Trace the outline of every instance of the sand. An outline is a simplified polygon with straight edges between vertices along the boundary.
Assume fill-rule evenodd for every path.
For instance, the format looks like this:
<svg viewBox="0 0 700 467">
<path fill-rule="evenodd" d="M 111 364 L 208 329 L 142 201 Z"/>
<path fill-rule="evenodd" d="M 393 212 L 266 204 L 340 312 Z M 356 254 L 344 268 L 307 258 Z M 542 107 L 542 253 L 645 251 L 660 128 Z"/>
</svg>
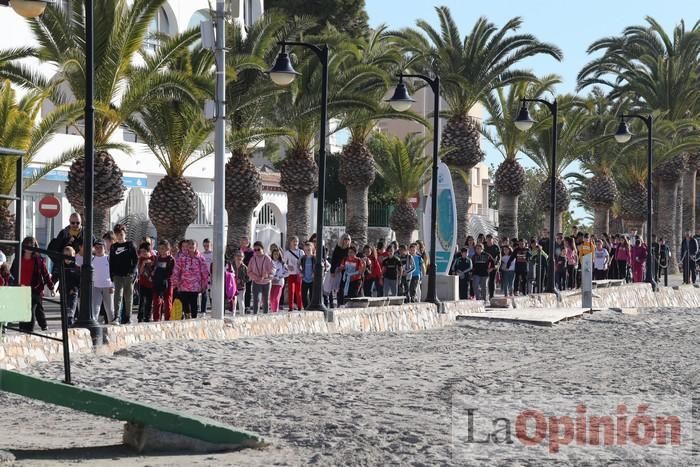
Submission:
<svg viewBox="0 0 700 467">
<path fill-rule="evenodd" d="M 120 446 L 123 424 L 0 393 L 0 448 L 16 458 L 15 465 L 230 465 L 595 465 L 604 464 L 627 465 L 690 464 L 691 447 L 686 445 L 667 455 L 651 449 L 635 457 L 612 449 L 564 450 L 555 456 L 543 451 L 464 449 L 462 444 L 453 445 L 453 396 L 465 395 L 484 401 L 545 397 L 549 394 L 613 395 L 662 394 L 690 400 L 700 386 L 699 334 L 700 310 L 660 310 L 632 316 L 607 310 L 550 328 L 526 325 L 476 321 L 423 333 L 255 338 L 232 341 L 186 341 L 141 345 L 110 356 L 84 355 L 73 363 L 75 382 L 116 395 L 203 415 L 263 436 L 271 444 L 266 449 L 207 455 L 136 455 Z M 34 366 L 31 373 L 60 379 L 62 364 L 53 363 Z"/>
</svg>

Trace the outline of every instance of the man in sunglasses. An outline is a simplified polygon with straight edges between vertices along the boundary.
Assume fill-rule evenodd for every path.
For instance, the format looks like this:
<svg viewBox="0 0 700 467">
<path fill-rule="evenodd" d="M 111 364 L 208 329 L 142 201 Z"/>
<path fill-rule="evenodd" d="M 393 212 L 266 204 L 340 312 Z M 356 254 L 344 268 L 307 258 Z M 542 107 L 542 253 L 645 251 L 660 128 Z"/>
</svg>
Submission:
<svg viewBox="0 0 700 467">
<path fill-rule="evenodd" d="M 62 252 L 65 247 L 70 246 L 77 252 L 80 251 L 80 248 L 83 243 L 83 230 L 81 220 L 81 216 L 77 213 L 72 213 L 69 218 L 69 225 L 59 232 L 58 236 L 50 242 L 47 249 L 55 251 Z M 95 243 L 95 237 L 93 236 L 91 244 Z"/>
</svg>

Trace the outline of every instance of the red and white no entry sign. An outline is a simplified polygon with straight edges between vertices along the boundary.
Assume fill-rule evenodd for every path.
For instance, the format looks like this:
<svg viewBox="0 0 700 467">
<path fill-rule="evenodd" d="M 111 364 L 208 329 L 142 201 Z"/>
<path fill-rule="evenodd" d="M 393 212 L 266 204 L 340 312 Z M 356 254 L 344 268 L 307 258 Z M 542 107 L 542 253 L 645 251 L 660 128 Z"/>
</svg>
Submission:
<svg viewBox="0 0 700 467">
<path fill-rule="evenodd" d="M 51 218 L 55 217 L 59 214 L 60 210 L 60 200 L 52 195 L 47 195 L 42 198 L 39 202 L 39 210 L 40 214 L 47 218 Z"/>
</svg>

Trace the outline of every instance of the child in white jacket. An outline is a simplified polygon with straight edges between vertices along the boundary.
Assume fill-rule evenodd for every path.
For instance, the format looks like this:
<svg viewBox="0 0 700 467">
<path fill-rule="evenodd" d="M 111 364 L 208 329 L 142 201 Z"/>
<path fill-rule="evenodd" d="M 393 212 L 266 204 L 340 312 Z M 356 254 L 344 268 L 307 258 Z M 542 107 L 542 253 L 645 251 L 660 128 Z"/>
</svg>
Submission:
<svg viewBox="0 0 700 467">
<path fill-rule="evenodd" d="M 105 254 L 105 246 L 103 241 L 100 240 L 94 243 L 94 249 L 95 253 L 92 259 L 93 271 L 93 292 L 92 301 L 93 319 L 97 321 L 99 317 L 101 307 L 103 304 L 107 317 L 108 323 L 119 324 L 114 318 L 114 301 L 113 297 L 114 291 L 114 285 L 111 280 L 110 275 L 110 271 L 109 256 Z"/>
</svg>

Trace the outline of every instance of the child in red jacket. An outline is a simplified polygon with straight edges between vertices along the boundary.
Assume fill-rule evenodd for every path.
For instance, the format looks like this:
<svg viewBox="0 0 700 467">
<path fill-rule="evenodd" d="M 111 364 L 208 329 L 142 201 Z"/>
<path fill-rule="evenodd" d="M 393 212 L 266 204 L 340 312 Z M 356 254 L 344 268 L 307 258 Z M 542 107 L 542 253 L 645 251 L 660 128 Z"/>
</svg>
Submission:
<svg viewBox="0 0 700 467">
<path fill-rule="evenodd" d="M 151 322 L 153 298 L 153 285 L 152 278 L 156 263 L 156 256 L 152 253 L 150 244 L 144 242 L 139 247 L 138 253 L 139 257 L 138 262 L 139 309 L 138 314 L 138 322 Z"/>
</svg>

